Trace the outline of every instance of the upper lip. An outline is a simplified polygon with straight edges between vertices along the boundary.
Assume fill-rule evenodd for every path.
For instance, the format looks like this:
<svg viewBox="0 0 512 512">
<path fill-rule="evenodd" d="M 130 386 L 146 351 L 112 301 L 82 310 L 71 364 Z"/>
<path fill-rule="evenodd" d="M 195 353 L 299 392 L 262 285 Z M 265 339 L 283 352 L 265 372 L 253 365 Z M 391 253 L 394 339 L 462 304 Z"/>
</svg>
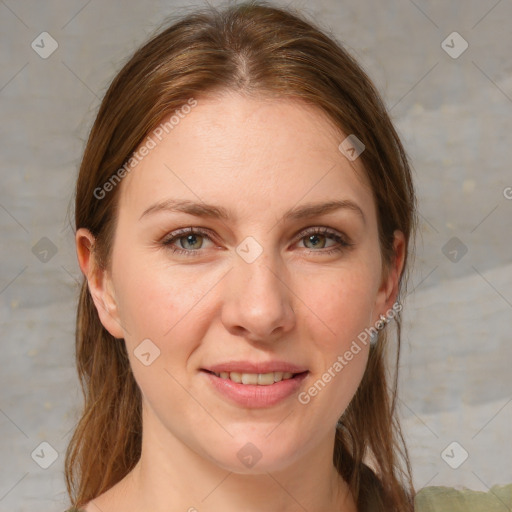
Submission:
<svg viewBox="0 0 512 512">
<path fill-rule="evenodd" d="M 301 373 L 307 371 L 307 368 L 297 365 L 282 361 L 273 361 L 263 362 L 239 361 L 233 361 L 215 364 L 201 369 L 206 370 L 216 373 L 227 372 L 249 373 L 254 374 L 261 374 L 273 372 L 280 372 Z"/>
</svg>

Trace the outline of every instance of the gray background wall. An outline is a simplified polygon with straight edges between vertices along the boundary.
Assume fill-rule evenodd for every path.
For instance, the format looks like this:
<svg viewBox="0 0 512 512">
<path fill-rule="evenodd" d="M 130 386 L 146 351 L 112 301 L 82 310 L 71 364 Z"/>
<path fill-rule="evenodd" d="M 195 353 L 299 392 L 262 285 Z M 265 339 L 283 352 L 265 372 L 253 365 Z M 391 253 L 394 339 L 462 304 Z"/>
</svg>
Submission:
<svg viewBox="0 0 512 512">
<path fill-rule="evenodd" d="M 405 0 L 323 0 L 315 2 L 295 1 L 290 4 L 304 9 L 345 43 L 364 66 L 380 90 L 413 160 L 421 217 L 416 263 L 405 305 L 405 328 L 401 376 L 400 408 L 418 489 L 426 485 L 455 485 L 485 491 L 495 484 L 512 483 L 512 371 L 512 252 L 511 229 L 512 207 L 511 139 L 512 101 L 512 2 L 508 0 L 409 1 Z M 100 99 L 121 62 L 182 2 L 100 0 L 46 1 L 0 0 L 0 119 L 1 146 L 0 231 L 0 313 L 2 354 L 0 360 L 0 511 L 59 511 L 67 505 L 62 472 L 64 452 L 81 402 L 73 361 L 74 310 L 79 275 L 67 213 L 82 148 Z M 48 31 L 59 47 L 45 60 L 30 46 L 34 40 L 41 54 L 52 48 L 46 35 L 43 49 L 38 36 Z M 451 58 L 463 48 L 463 40 L 446 37 L 456 30 L 470 46 L 457 58 Z"/>
</svg>

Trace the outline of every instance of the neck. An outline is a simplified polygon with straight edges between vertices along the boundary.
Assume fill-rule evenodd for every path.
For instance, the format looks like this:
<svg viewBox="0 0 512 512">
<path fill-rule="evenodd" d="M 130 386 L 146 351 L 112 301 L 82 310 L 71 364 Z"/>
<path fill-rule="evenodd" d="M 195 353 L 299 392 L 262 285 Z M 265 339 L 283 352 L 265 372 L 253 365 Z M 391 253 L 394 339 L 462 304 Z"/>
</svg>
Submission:
<svg viewBox="0 0 512 512">
<path fill-rule="evenodd" d="M 291 466 L 277 470 L 246 474 L 234 473 L 199 455 L 174 436 L 160 422 L 148 421 L 144 414 L 145 418 L 141 457 L 136 466 L 118 487 L 115 501 L 123 505 L 122 510 L 161 512 L 172 510 L 180 510 L 190 512 L 212 512 L 220 510 L 224 512 L 259 512 L 263 509 L 267 512 L 352 512 L 356 510 L 348 485 L 340 476 L 332 463 L 334 440 L 334 431 L 309 453 L 305 453 Z"/>
</svg>

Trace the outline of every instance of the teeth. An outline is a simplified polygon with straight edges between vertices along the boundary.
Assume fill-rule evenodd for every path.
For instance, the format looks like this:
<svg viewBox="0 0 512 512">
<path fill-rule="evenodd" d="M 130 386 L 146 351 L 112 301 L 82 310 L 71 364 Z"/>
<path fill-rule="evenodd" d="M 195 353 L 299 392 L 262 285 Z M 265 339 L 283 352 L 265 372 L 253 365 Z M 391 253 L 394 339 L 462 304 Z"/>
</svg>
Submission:
<svg viewBox="0 0 512 512">
<path fill-rule="evenodd" d="M 258 384 L 258 382 L 260 374 L 250 374 L 244 373 L 241 375 L 242 383 L 243 384 L 249 384 L 254 385 Z"/>
<path fill-rule="evenodd" d="M 236 383 L 256 385 L 270 385 L 276 382 L 289 379 L 293 377 L 293 373 L 289 372 L 271 372 L 263 374 L 256 374 L 233 372 L 221 372 L 214 375 L 223 379 L 229 379 Z"/>
<path fill-rule="evenodd" d="M 242 374 L 237 372 L 231 372 L 229 377 L 230 379 L 231 380 L 237 383 L 242 383 Z"/>
</svg>

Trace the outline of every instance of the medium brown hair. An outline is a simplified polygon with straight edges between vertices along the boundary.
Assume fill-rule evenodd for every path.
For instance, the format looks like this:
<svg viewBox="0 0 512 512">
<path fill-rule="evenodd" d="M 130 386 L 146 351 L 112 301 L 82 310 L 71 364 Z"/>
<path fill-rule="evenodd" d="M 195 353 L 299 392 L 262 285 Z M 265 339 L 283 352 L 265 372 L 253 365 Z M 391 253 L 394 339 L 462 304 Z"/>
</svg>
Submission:
<svg viewBox="0 0 512 512">
<path fill-rule="evenodd" d="M 104 97 L 85 149 L 76 188 L 75 219 L 77 228 L 88 228 L 95 237 L 94 251 L 100 265 L 107 268 L 116 224 L 118 186 L 99 200 L 93 192 L 103 186 L 126 162 L 151 130 L 192 97 L 199 99 L 210 92 L 229 90 L 256 97 L 296 98 L 316 107 L 344 134 L 356 134 L 366 147 L 360 157 L 370 183 L 376 205 L 380 248 L 385 272 L 392 265 L 394 230 L 402 230 L 406 240 L 405 261 L 399 284 L 399 298 L 405 291 L 408 254 L 412 254 L 416 223 L 416 201 L 408 159 L 384 106 L 371 81 L 349 53 L 331 36 L 300 14 L 261 2 L 247 2 L 219 10 L 211 7 L 198 9 L 181 17 L 155 36 L 135 53 L 116 76 Z M 109 489 L 130 472 L 140 458 L 142 437 L 141 394 L 131 370 L 124 343 L 112 337 L 101 323 L 85 280 L 78 303 L 76 342 L 76 363 L 84 397 L 84 408 L 66 453 L 66 484 L 73 506 L 80 507 Z M 347 481 L 360 510 L 413 511 L 413 489 L 409 459 L 397 417 L 397 377 L 401 332 L 401 316 L 398 312 L 396 319 L 396 366 L 393 376 L 386 375 L 387 329 L 380 331 L 378 343 L 370 348 L 368 364 L 360 386 L 340 420 L 336 435 L 333 462 L 341 476 Z"/>
</svg>

